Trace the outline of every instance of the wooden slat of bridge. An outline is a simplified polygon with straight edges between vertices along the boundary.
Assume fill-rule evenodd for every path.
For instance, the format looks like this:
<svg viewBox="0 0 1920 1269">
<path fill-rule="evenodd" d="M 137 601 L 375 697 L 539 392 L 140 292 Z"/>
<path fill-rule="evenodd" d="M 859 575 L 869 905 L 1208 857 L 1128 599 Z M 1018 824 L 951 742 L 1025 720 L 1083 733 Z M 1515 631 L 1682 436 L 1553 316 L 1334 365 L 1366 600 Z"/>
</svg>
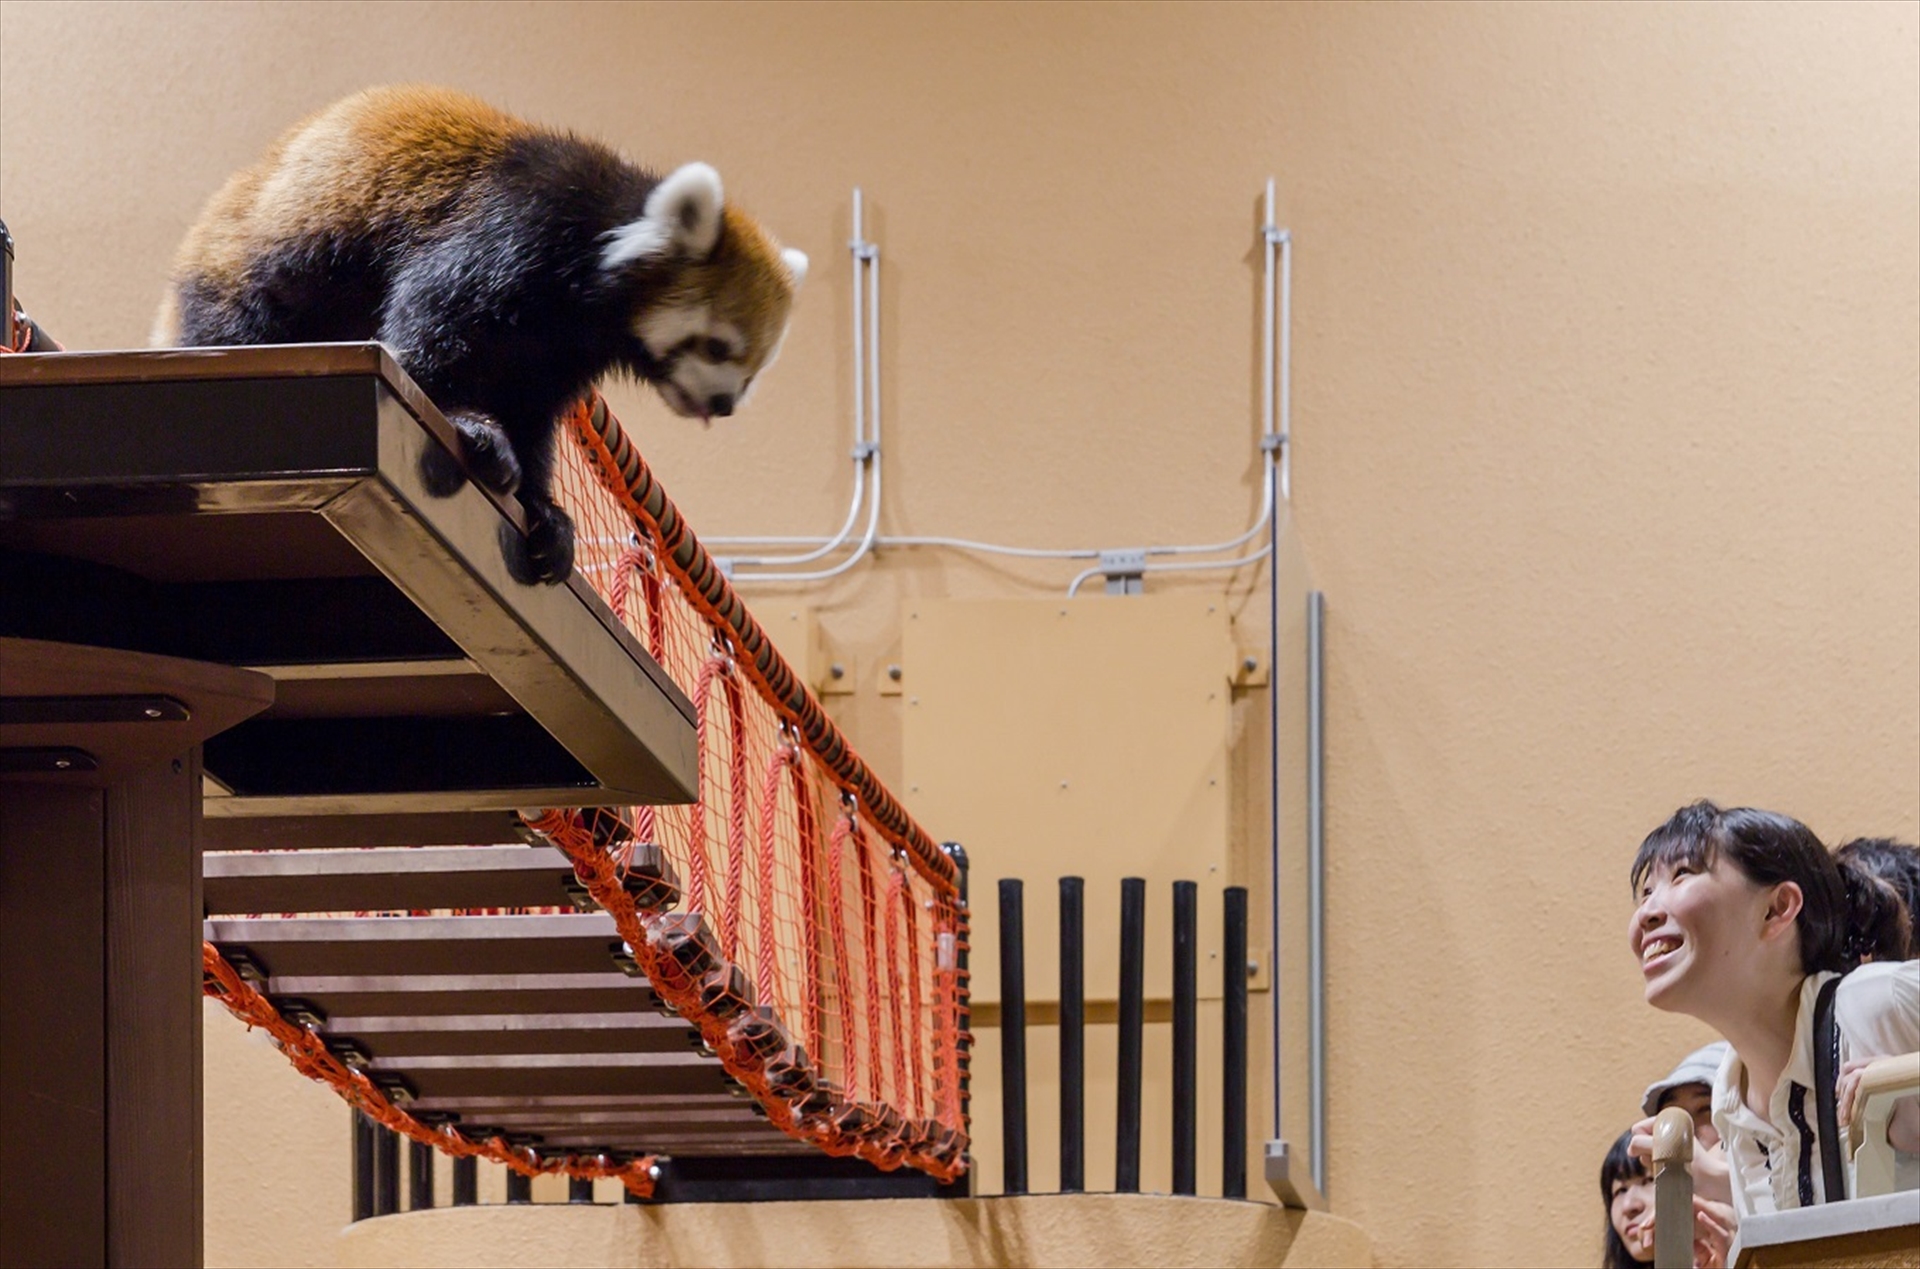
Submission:
<svg viewBox="0 0 1920 1269">
<path fill-rule="evenodd" d="M 539 908 L 569 903 L 565 886 L 573 871 L 563 856 L 551 846 L 505 845 L 299 850 L 207 853 L 202 861 L 206 904 L 209 915 L 287 912 L 344 912 L 428 908 Z"/>
<path fill-rule="evenodd" d="M 329 1045 L 352 1045 L 376 1081 L 402 1081 L 416 1113 L 506 1134 L 545 1150 L 721 1156 L 813 1153 L 774 1129 L 701 1047 L 696 1029 L 663 1010 L 644 978 L 625 973 L 612 957 L 621 939 L 604 911 L 486 915 L 361 916 L 309 914 L 404 909 L 548 907 L 566 902 L 571 869 L 557 850 L 545 845 L 209 852 L 204 858 L 207 940 L 247 960 L 266 977 L 262 989 L 292 1017 L 306 1012 Z"/>
</svg>

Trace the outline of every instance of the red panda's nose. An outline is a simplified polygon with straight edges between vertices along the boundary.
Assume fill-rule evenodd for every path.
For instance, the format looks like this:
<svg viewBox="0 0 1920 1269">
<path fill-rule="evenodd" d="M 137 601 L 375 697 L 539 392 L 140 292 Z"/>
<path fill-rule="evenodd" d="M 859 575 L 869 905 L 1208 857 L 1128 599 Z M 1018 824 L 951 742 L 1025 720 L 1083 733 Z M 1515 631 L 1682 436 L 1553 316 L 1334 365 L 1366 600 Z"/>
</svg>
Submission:
<svg viewBox="0 0 1920 1269">
<path fill-rule="evenodd" d="M 708 399 L 708 411 L 711 417 L 727 417 L 732 413 L 734 405 L 734 396 L 727 394 L 715 394 Z"/>
</svg>

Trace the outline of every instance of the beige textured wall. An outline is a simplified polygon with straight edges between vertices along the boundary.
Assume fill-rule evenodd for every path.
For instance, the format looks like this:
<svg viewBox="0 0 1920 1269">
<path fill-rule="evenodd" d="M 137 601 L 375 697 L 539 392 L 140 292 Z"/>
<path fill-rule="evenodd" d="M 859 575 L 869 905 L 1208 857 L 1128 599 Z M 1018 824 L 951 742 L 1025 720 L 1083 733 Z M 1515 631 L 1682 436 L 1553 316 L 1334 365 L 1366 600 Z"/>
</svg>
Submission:
<svg viewBox="0 0 1920 1269">
<path fill-rule="evenodd" d="M 205 194 L 300 112 L 366 83 L 412 78 L 458 83 L 527 113 L 603 135 L 651 162 L 710 158 L 744 202 L 818 262 L 785 355 L 746 416 L 703 434 L 629 391 L 615 402 L 703 532 L 824 530 L 845 507 L 847 188 L 866 185 L 887 263 L 888 530 L 966 534 L 1030 544 L 1213 540 L 1237 530 L 1254 498 L 1254 197 L 1272 171 L 1297 242 L 1297 522 L 1330 608 L 1331 1196 L 1389 1263 L 1593 1263 L 1596 1162 L 1645 1082 L 1700 1029 L 1645 1010 L 1623 942 L 1626 858 L 1642 833 L 1679 802 L 1702 794 L 1794 811 L 1825 835 L 1920 832 L 1920 16 L 1915 4 L 1126 6 L 70 5 L 0 3 L 0 208 L 21 243 L 20 287 L 38 315 L 75 347 L 141 341 L 170 249 Z M 900 598 L 1048 594 L 1067 574 L 899 550 L 840 585 L 794 598 L 822 606 L 829 635 L 869 669 L 895 639 Z M 836 707 L 883 773 L 899 771 L 899 700 L 864 690 Z M 345 1155 L 332 1135 L 306 1160 L 260 1161 L 243 1195 L 297 1193 Z M 983 880 L 1029 865 L 1029 857 L 973 842 Z M 1532 1143 L 1518 1159 L 1493 1145 L 1509 1116 Z M 208 1095 L 281 1096 L 210 1072 Z"/>
</svg>

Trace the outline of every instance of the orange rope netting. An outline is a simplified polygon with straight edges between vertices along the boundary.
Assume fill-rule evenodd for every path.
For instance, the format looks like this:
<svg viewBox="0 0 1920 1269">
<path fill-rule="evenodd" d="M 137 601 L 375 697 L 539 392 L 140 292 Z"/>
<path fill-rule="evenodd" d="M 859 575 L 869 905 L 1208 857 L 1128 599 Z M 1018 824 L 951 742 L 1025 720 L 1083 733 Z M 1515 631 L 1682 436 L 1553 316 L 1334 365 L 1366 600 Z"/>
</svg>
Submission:
<svg viewBox="0 0 1920 1269">
<path fill-rule="evenodd" d="M 726 1071 L 758 1101 L 774 1126 L 833 1155 L 857 1155 L 888 1171 L 905 1165 L 950 1182 L 967 1167 L 965 906 L 959 898 L 957 868 L 845 742 L 699 544 L 597 394 L 569 415 L 560 448 L 555 494 L 577 521 L 576 566 L 696 706 L 701 801 L 690 806 L 554 809 L 521 817 L 569 858 L 582 885 L 614 919 L 629 955 L 662 999 L 697 1029 Z M 482 1144 L 417 1121 L 273 1006 L 208 944 L 206 990 L 250 1025 L 265 1027 L 302 1072 L 328 1083 L 379 1123 L 452 1154 L 489 1157 L 525 1173 L 560 1172 L 576 1177 L 615 1176 L 641 1197 L 652 1193 L 653 1156 L 622 1163 L 605 1157 L 548 1159 L 495 1138 Z"/>
<path fill-rule="evenodd" d="M 847 744 L 705 552 L 597 395 L 572 412 L 557 464 L 556 495 L 577 521 L 576 565 L 695 704 L 702 799 L 695 805 L 546 812 L 525 822 L 573 859 L 580 881 L 615 920 L 635 962 L 781 1129 L 832 1154 L 856 1154 L 886 1169 L 907 1165 L 949 1181 L 966 1168 L 967 1130 L 964 1096 L 966 922 L 954 863 L 911 818 Z"/>
</svg>

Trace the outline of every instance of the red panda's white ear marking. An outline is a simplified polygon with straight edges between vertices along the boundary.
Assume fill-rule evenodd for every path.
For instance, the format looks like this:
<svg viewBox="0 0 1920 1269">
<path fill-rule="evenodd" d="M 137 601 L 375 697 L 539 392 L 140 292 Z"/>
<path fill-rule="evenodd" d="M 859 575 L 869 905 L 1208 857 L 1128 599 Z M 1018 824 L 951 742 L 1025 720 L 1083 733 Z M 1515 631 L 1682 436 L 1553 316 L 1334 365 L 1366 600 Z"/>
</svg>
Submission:
<svg viewBox="0 0 1920 1269">
<path fill-rule="evenodd" d="M 805 253 L 795 248 L 783 248 L 781 255 L 783 261 L 792 277 L 794 286 L 797 287 L 804 283 L 809 267 L 809 259 Z"/>
<path fill-rule="evenodd" d="M 693 259 L 704 259 L 712 253 L 720 235 L 723 192 L 718 172 L 705 162 L 687 163 L 662 180 L 648 196 L 641 218 L 608 232 L 601 259 L 601 269 L 611 271 L 638 260 L 681 254 Z"/>
</svg>

